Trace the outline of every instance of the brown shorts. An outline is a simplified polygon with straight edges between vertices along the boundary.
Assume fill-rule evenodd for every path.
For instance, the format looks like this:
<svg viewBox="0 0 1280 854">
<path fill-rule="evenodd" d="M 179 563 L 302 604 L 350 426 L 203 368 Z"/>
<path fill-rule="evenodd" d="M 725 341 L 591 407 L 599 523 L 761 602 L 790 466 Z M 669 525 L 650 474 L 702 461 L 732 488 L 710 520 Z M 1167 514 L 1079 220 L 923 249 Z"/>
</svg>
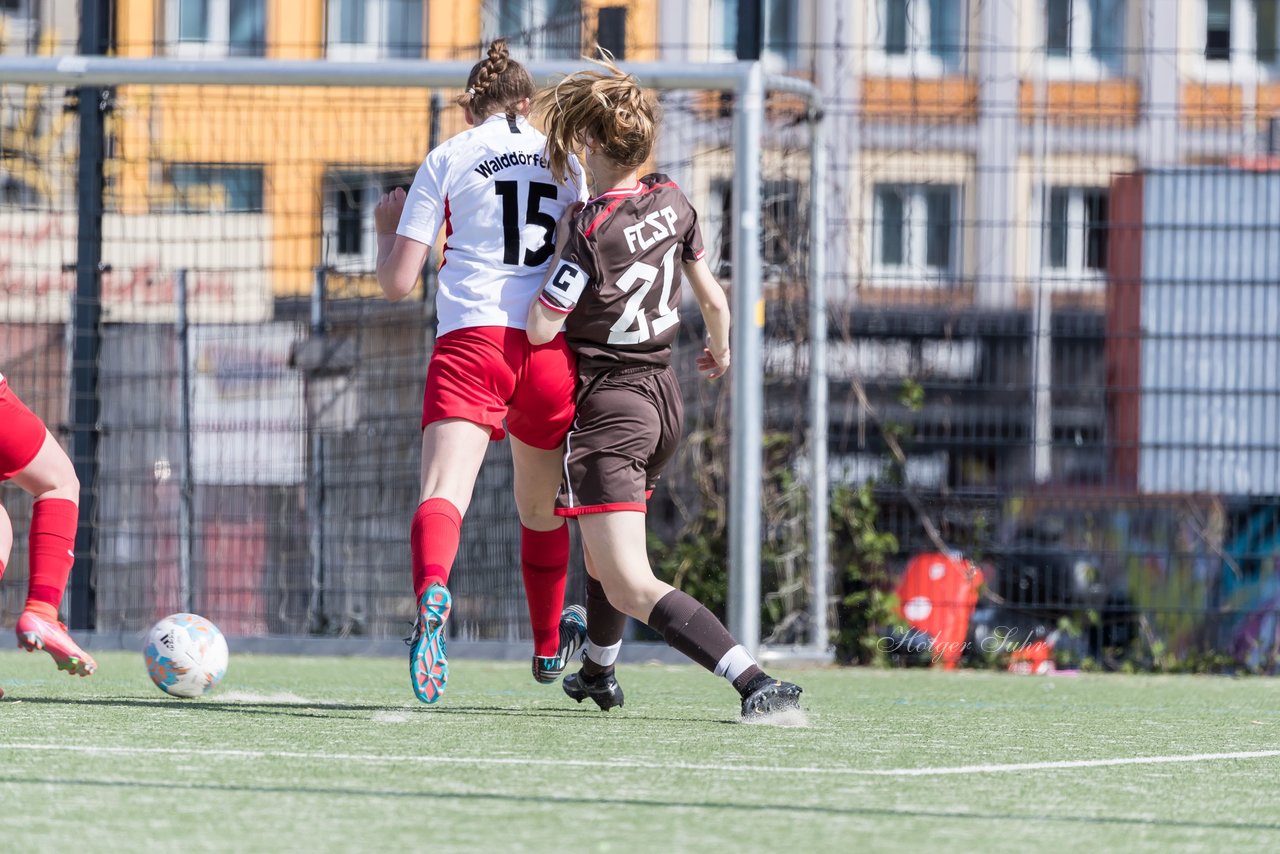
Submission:
<svg viewBox="0 0 1280 854">
<path fill-rule="evenodd" d="M 616 511 L 645 511 L 647 499 L 665 465 L 671 460 L 678 446 L 683 426 L 683 403 L 676 375 L 670 366 L 632 366 L 581 377 L 576 416 L 565 441 L 565 480 L 560 492 L 556 514 L 566 516 Z"/>
</svg>

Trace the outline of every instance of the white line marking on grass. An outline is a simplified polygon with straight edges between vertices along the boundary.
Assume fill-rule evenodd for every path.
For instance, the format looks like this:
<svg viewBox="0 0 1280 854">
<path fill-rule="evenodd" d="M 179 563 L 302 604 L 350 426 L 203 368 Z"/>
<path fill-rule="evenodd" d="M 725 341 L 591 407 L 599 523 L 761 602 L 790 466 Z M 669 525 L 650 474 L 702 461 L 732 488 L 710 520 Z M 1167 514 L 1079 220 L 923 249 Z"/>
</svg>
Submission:
<svg viewBox="0 0 1280 854">
<path fill-rule="evenodd" d="M 631 760 L 589 760 L 504 757 L 353 754 L 258 750 L 204 749 L 21 743 L 0 743 L 0 750 L 67 752 L 114 755 L 167 755 L 191 757 L 333 761 L 375 764 L 404 762 L 412 763 L 511 766 L 711 771 L 721 773 L 753 773 L 762 772 L 881 777 L 917 777 L 1018 772 L 1030 771 L 1272 758 L 1280 757 L 1280 750 L 1100 759 L 893 769 L 860 769 L 850 768 L 729 765 Z"/>
<path fill-rule="evenodd" d="M 377 723 L 400 723 L 409 722 L 411 718 L 410 714 L 406 712 L 376 712 L 371 716 L 371 721 Z"/>
<path fill-rule="evenodd" d="M 1280 750 L 1255 751 L 1161 756 L 1111 758 L 1107 759 L 1050 761 L 1004 764 L 991 764 L 945 767 L 872 770 L 848 772 L 874 776 L 937 776 L 1031 771 L 1137 765 L 1147 765 L 1270 758 L 1280 757 Z"/>
<path fill-rule="evenodd" d="M 268 694 L 263 694 L 241 691 L 227 691 L 211 695 L 209 699 L 218 702 L 241 703 L 275 703 L 280 704 L 322 706 L 335 704 L 335 701 L 311 700 L 290 692 L 280 692 Z"/>
</svg>

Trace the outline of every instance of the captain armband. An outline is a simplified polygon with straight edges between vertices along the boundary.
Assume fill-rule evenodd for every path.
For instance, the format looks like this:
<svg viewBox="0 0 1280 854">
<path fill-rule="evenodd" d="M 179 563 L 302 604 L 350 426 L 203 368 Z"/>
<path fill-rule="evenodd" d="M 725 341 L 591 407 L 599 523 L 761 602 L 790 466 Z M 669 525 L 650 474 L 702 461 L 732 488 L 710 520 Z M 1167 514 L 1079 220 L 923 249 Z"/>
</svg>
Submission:
<svg viewBox="0 0 1280 854">
<path fill-rule="evenodd" d="M 583 269 L 570 260 L 561 260 L 543 291 L 543 302 L 561 310 L 570 310 L 576 305 L 589 281 L 589 277 Z"/>
</svg>

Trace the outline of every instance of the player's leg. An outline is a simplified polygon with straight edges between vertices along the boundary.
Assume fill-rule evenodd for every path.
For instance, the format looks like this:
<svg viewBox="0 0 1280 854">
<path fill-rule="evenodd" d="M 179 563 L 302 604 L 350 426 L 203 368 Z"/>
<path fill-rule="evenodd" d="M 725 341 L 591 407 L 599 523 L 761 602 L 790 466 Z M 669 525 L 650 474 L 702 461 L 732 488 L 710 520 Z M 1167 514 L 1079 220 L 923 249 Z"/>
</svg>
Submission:
<svg viewBox="0 0 1280 854">
<path fill-rule="evenodd" d="M 4 507 L 0 503 L 0 580 L 2 580 L 11 552 L 13 537 L 11 521 Z M 0 699 L 4 699 L 5 691 L 0 687 Z"/>
<path fill-rule="evenodd" d="M 554 682 L 585 640 L 585 614 L 580 607 L 563 609 L 570 547 L 567 521 L 555 514 L 556 497 L 562 479 L 563 465 L 562 448 L 541 449 L 522 441 L 512 431 L 510 438 L 514 469 L 514 495 L 521 523 L 521 567 L 534 641 L 532 668 L 534 679 L 545 685 Z"/>
<path fill-rule="evenodd" d="M 474 486 L 490 437 L 490 428 L 457 418 L 431 422 L 423 429 L 420 483 L 420 503 L 414 515 L 411 530 L 411 546 L 413 581 L 418 610 L 413 632 L 409 638 L 411 683 L 419 699 L 430 704 L 439 699 L 447 683 L 448 673 L 444 628 L 451 610 L 451 598 L 447 586 L 459 545 L 462 517 L 469 505 Z"/>
<path fill-rule="evenodd" d="M 0 503 L 0 580 L 2 580 L 10 558 L 13 540 L 13 533 L 11 521 L 4 506 Z"/>
<path fill-rule="evenodd" d="M 587 568 L 586 591 L 586 605 L 588 636 L 582 669 L 585 677 L 594 678 L 605 672 L 613 673 L 620 649 L 628 615 L 611 606 L 590 552 L 584 546 L 584 556 Z"/>
<path fill-rule="evenodd" d="M 53 657 L 59 668 L 75 675 L 87 676 L 94 672 L 97 663 L 70 638 L 57 617 L 74 561 L 74 549 L 78 518 L 79 482 L 70 459 L 49 431 L 45 428 L 40 449 L 29 463 L 11 478 L 12 482 L 34 496 L 29 536 L 29 564 L 28 597 L 16 627 L 19 646 L 28 650 L 43 649 Z"/>
<path fill-rule="evenodd" d="M 418 699 L 431 704 L 440 698 L 448 676 L 444 627 L 452 607 L 447 585 L 460 542 L 460 530 L 489 441 L 503 437 L 502 423 L 515 378 L 503 356 L 503 328 L 482 327 L 461 329 L 438 338 L 429 363 L 423 403 L 422 457 L 419 502 L 411 527 L 412 574 L 418 610 L 410 645 L 411 683 Z"/>
<path fill-rule="evenodd" d="M 431 583 L 447 584 L 460 539 L 461 520 L 468 507 L 490 438 L 491 429 L 463 419 L 452 418 L 431 423 L 423 429 L 419 504 L 412 524 L 413 576 L 415 593 L 419 598 Z"/>
<path fill-rule="evenodd" d="M 799 687 L 773 679 L 763 672 L 749 652 L 737 642 L 718 619 L 698 601 L 654 577 L 647 558 L 645 519 L 643 512 L 620 511 L 583 515 L 578 520 L 586 548 L 590 551 L 610 602 L 620 610 L 648 625 L 660 634 L 668 644 L 708 670 L 730 682 L 742 698 L 742 712 L 747 715 L 798 705 Z"/>
<path fill-rule="evenodd" d="M 585 613 L 579 605 L 564 609 L 564 594 L 570 547 L 568 523 L 556 514 L 556 500 L 563 477 L 563 444 L 574 415 L 575 358 L 561 337 L 545 345 L 531 347 L 523 330 L 509 330 L 505 349 L 520 374 L 508 407 L 507 426 L 510 433 L 514 468 L 514 495 L 521 522 L 521 567 L 534 641 L 533 678 L 543 684 L 553 683 L 585 642 Z"/>
<path fill-rule="evenodd" d="M 620 649 L 627 616 L 610 605 L 589 551 L 584 546 L 584 558 L 587 570 L 586 593 L 587 641 L 584 651 L 583 665 L 578 672 L 565 677 L 563 687 L 566 694 L 580 703 L 589 696 L 603 711 L 624 704 L 624 694 L 616 678 L 615 665 Z"/>
</svg>

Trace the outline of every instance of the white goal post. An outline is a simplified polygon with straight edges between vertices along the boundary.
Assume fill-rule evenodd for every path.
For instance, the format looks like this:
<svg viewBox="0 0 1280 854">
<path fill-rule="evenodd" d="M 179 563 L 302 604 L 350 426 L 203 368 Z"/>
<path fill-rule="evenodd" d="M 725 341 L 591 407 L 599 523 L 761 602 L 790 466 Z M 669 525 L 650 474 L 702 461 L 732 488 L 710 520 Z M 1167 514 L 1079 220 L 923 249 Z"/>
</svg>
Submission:
<svg viewBox="0 0 1280 854">
<path fill-rule="evenodd" d="M 729 629 L 754 654 L 760 643 L 762 454 L 764 421 L 762 343 L 761 170 L 766 92 L 775 91 L 801 96 L 810 107 L 810 144 L 809 363 L 810 539 L 812 578 L 810 647 L 821 656 L 828 650 L 827 446 L 826 381 L 825 247 L 815 238 L 826 221 L 826 153 L 819 91 L 808 81 L 766 73 L 758 62 L 721 63 L 649 62 L 621 64 L 649 87 L 664 90 L 728 91 L 734 93 L 732 190 L 735 210 L 732 255 L 733 366 L 731 384 L 729 536 L 730 546 Z M 340 63 L 318 60 L 117 58 L 73 55 L 56 57 L 0 57 L 0 83 L 77 87 L 163 84 L 381 87 L 394 88 L 462 88 L 473 62 L 409 60 Z M 546 81 L 582 68 L 581 63 L 527 63 L 536 81 Z"/>
</svg>

